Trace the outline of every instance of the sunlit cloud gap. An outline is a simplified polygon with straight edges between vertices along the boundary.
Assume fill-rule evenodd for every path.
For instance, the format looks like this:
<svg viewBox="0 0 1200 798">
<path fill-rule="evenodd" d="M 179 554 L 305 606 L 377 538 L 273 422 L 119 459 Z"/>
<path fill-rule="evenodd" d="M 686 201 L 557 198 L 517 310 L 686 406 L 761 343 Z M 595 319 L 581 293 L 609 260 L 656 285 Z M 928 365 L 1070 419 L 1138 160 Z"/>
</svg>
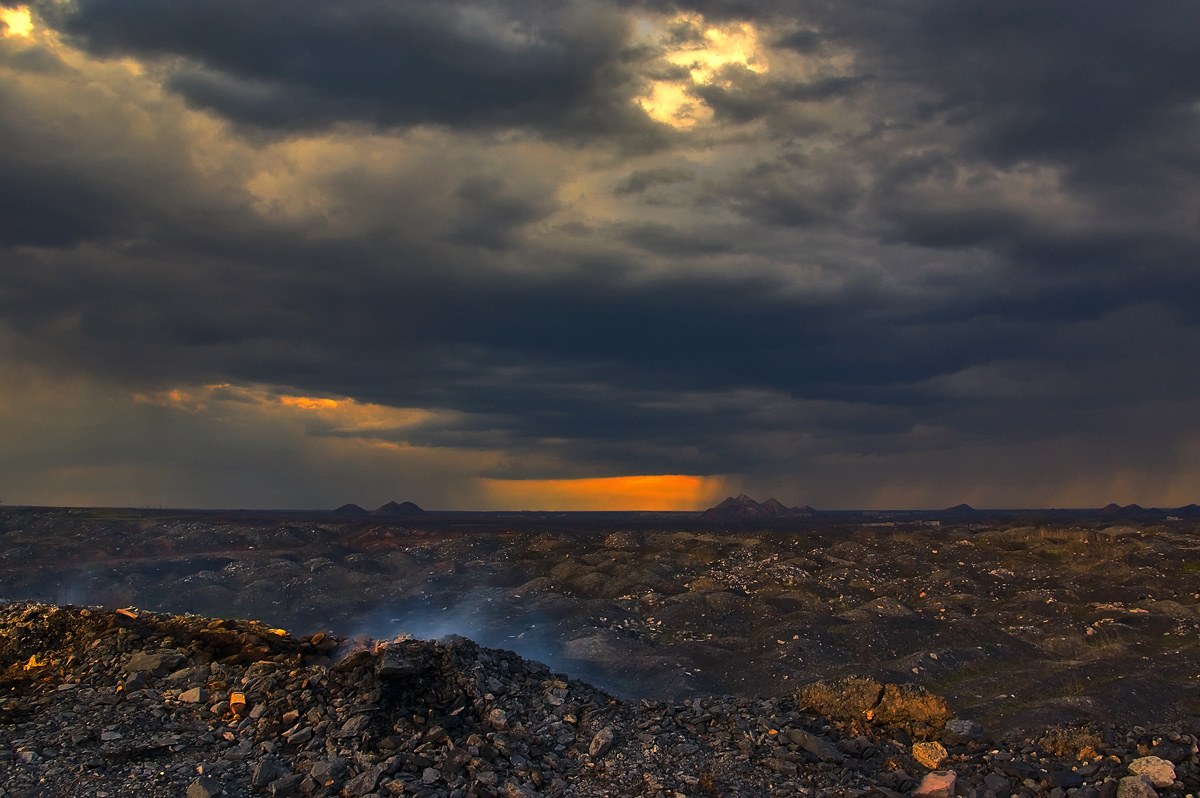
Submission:
<svg viewBox="0 0 1200 798">
<path fill-rule="evenodd" d="M 134 394 L 134 402 L 173 408 L 191 413 L 205 412 L 223 404 L 254 407 L 259 411 L 277 415 L 318 420 L 333 430 L 361 435 L 416 426 L 434 419 L 436 412 L 419 408 L 399 408 L 369 403 L 361 403 L 351 398 L 311 397 L 281 393 L 274 389 L 261 386 L 242 386 L 225 383 L 186 388 L 177 388 L 156 392 Z"/>
<path fill-rule="evenodd" d="M 0 8 L 0 20 L 7 26 L 4 35 L 29 36 L 34 28 L 28 7 L 18 7 L 16 8 Z"/>
<path fill-rule="evenodd" d="M 691 92 L 692 87 L 711 83 L 719 79 L 721 70 L 728 66 L 739 66 L 754 73 L 764 73 L 770 68 L 760 49 L 756 29 L 750 23 L 735 23 L 724 25 L 709 25 L 700 14 L 681 14 L 660 25 L 644 24 L 643 33 L 665 51 L 662 59 L 673 66 L 686 68 L 688 78 L 653 80 L 650 84 L 648 92 L 637 98 L 638 105 L 654 120 L 679 129 L 687 129 L 711 120 L 714 112 Z"/>
</svg>

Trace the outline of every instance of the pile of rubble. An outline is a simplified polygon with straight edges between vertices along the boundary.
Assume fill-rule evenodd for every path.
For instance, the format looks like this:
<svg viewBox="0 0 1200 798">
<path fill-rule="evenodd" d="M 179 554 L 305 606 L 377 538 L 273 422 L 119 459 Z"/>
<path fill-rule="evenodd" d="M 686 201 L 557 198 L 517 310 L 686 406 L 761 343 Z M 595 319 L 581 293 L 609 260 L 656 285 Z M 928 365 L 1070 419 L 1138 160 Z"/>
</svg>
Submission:
<svg viewBox="0 0 1200 798">
<path fill-rule="evenodd" d="M 438 642 L 346 640 L 319 634 L 297 639 L 259 623 L 13 602 L 0 608 L 0 798 L 16 796 L 180 796 L 517 796 L 892 796 L 900 794 L 986 798 L 1014 795 L 1088 798 L 1190 794 L 1200 788 L 1195 729 L 1151 733 L 1145 729 L 1059 728 L 1033 740 L 986 741 L 978 723 L 953 719 L 944 702 L 916 688 L 859 678 L 812 684 L 792 696 L 759 699 L 710 696 L 674 704 L 623 701 L 537 663 L 457 637 Z"/>
</svg>

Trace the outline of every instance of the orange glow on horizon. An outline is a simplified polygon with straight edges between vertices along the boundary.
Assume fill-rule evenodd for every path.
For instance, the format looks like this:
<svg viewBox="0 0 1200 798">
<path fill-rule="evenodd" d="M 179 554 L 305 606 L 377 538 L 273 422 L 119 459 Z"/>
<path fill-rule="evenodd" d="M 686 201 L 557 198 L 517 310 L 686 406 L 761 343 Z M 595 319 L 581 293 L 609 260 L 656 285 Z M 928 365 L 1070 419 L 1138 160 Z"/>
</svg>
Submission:
<svg viewBox="0 0 1200 798">
<path fill-rule="evenodd" d="M 725 484 L 724 478 L 717 476 L 668 475 L 651 475 L 574 479 L 524 480 L 481 479 L 484 490 L 503 509 L 528 509 L 570 511 L 676 511 L 701 510 L 721 494 Z"/>
</svg>

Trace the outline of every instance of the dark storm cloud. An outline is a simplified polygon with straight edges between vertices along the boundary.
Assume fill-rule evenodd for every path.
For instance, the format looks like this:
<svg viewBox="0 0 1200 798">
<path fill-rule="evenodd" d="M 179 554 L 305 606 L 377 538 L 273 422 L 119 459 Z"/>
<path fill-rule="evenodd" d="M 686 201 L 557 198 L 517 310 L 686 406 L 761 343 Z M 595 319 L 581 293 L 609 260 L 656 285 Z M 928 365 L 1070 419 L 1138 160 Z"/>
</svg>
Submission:
<svg viewBox="0 0 1200 798">
<path fill-rule="evenodd" d="M 750 219 L 766 224 L 787 227 L 805 227 L 823 224 L 834 224 L 848 218 L 862 192 L 852 176 L 835 170 L 829 170 L 808 159 L 785 159 L 763 162 L 731 178 L 719 193 L 737 212 Z"/>
<path fill-rule="evenodd" d="M 816 52 L 821 46 L 823 39 L 819 32 L 811 28 L 804 27 L 781 36 L 774 42 L 775 46 L 782 47 L 802 53 L 809 53 Z"/>
<path fill-rule="evenodd" d="M 29 174 L 10 163 L 0 163 L 0 223 L 0 246 L 70 246 L 86 239 L 107 237 L 127 222 L 118 215 L 111 215 L 98 194 L 67 175 L 57 175 L 53 181 Z"/>
<path fill-rule="evenodd" d="M 622 231 L 622 238 L 632 244 L 648 251 L 677 257 L 696 256 L 725 252 L 733 248 L 738 237 L 736 232 L 729 230 L 695 229 L 681 230 L 671 226 L 656 223 L 632 224 Z"/>
<path fill-rule="evenodd" d="M 1073 314 L 1072 308 L 1086 307 L 1096 315 L 1150 300 L 1172 308 L 1186 320 L 1186 300 L 1200 285 L 1187 263 L 1200 253 L 1195 216 L 1200 168 L 1200 53 L 1193 45 L 1200 33 L 1200 8 L 1160 2 L 1138 7 L 1106 1 L 1083 9 L 1040 3 L 913 2 L 868 5 L 849 15 L 832 5 L 805 8 L 821 35 L 802 33 L 800 50 L 835 42 L 856 51 L 859 76 L 871 76 L 865 90 L 884 93 L 892 119 L 876 135 L 911 135 L 909 152 L 896 158 L 887 150 L 866 156 L 878 177 L 866 201 L 884 237 L 949 251 L 984 247 L 1006 262 L 1012 282 L 994 302 L 999 313 Z M 1040 212 L 986 190 L 990 170 L 1052 170 L 1059 178 L 1057 189 L 1077 210 L 1047 208 Z M 1088 220 L 1080 231 L 1054 214 L 1083 213 Z"/>
<path fill-rule="evenodd" d="M 914 97 L 907 121 L 918 124 L 934 120 L 959 137 L 959 143 L 943 153 L 948 162 L 977 157 L 1005 167 L 1025 162 L 1050 164 L 1062 168 L 1069 185 L 1083 191 L 1104 191 L 1098 200 L 1116 205 L 1136 195 L 1128 210 L 1151 208 L 1160 213 L 1175 205 L 1200 168 L 1195 104 L 1200 97 L 1200 51 L 1193 45 L 1200 33 L 1200 8 L 1162 1 L 1133 7 L 1119 2 L 1093 3 L 1087 9 L 1026 1 L 1001 5 L 969 2 L 906 3 L 869 6 L 850 16 L 832 8 L 817 12 L 831 37 L 858 50 L 861 70 L 890 86 L 895 95 Z"/>
<path fill-rule="evenodd" d="M 501 179 L 473 177 L 464 181 L 457 189 L 456 196 L 460 203 L 460 209 L 451 240 L 494 250 L 506 249 L 514 244 L 517 231 L 524 225 L 547 216 L 554 208 L 550 198 L 542 196 L 522 196 L 511 191 Z"/>
<path fill-rule="evenodd" d="M 95 54 L 167 58 L 171 76 L 166 84 L 192 102 L 241 123 L 279 129 L 313 129 L 352 119 L 383 127 L 431 122 L 464 125 L 535 125 L 557 130 L 613 131 L 625 126 L 649 126 L 630 107 L 629 64 L 642 57 L 627 47 L 627 26 L 620 17 L 600 7 L 543 3 L 446 2 L 362 0 L 332 4 L 313 0 L 244 3 L 210 0 L 163 4 L 149 0 L 85 0 L 67 6 L 45 3 L 40 11 Z"/>
<path fill-rule="evenodd" d="M 639 194 L 654 186 L 665 185 L 682 182 L 689 182 L 695 179 L 695 170 L 683 167 L 661 167 L 659 168 L 634 171 L 620 181 L 613 191 L 618 195 Z"/>
<path fill-rule="evenodd" d="M 87 109 L 100 143 L 72 142 L 70 124 L 33 129 L 10 103 L 0 109 L 0 332 L 12 331 L 46 362 L 141 388 L 228 381 L 456 414 L 454 422 L 394 431 L 394 440 L 432 447 L 494 449 L 515 455 L 487 472 L 496 477 L 680 473 L 811 473 L 810 456 L 852 461 L 1011 446 L 1039 453 L 1065 432 L 1141 464 L 1197 437 L 1200 343 L 1200 226 L 1199 12 L 1189 5 L 1093 3 L 1082 10 L 1031 3 L 682 3 L 715 19 L 753 22 L 781 57 L 763 74 L 727 64 L 710 83 L 685 87 L 715 118 L 689 133 L 650 123 L 634 101 L 652 81 L 689 81 L 689 71 L 634 43 L 637 20 L 612 7 L 486 3 L 81 1 L 41 12 L 94 54 L 153 59 L 169 90 L 240 125 L 271 130 L 205 173 L 192 163 L 219 158 L 226 140 L 191 151 L 169 124 L 133 140 L 145 127 Z M 435 144 L 414 138 L 355 158 L 356 139 L 339 149 L 317 133 L 388 137 L 433 122 Z M 30 45 L 5 57 L 7 67 L 49 75 L 65 68 Z M 667 31 L 661 47 L 704 45 L 704 25 L 686 18 Z M 312 152 L 291 162 L 283 148 L 299 130 Z M 659 149 L 630 150 L 624 141 L 647 130 Z M 120 102 L 141 109 L 153 104 L 123 93 Z"/>
<path fill-rule="evenodd" d="M 177 295 L 168 312 L 130 316 L 130 303 L 94 296 L 85 314 L 84 335 L 109 341 L 104 353 L 115 370 L 141 369 L 146 378 L 166 370 L 203 371 L 215 356 L 235 378 L 344 391 L 374 401 L 403 405 L 447 404 L 470 413 L 507 415 L 531 437 L 586 432 L 591 412 L 579 414 L 571 408 L 605 406 L 613 393 L 733 390 L 746 385 L 812 397 L 868 401 L 911 397 L 903 387 L 1027 345 L 1012 333 L 964 320 L 941 322 L 926 317 L 936 309 L 912 307 L 902 312 L 879 307 L 882 297 L 852 293 L 820 302 L 786 300 L 771 285 L 673 280 L 650 291 L 609 287 L 590 281 L 474 281 L 396 276 L 389 282 L 364 283 L 365 276 L 345 271 L 326 280 L 266 295 Z M 346 281 L 355 285 L 355 297 L 338 308 L 326 295 Z M 607 386 L 595 395 L 579 387 L 592 384 Z"/>
<path fill-rule="evenodd" d="M 835 26 L 852 32 L 856 43 L 873 46 L 886 66 L 904 69 L 903 76 L 939 93 L 935 107 L 954 124 L 979 125 L 977 143 L 981 153 L 1003 160 L 1048 157 L 1072 159 L 1116 154 L 1116 145 L 1132 144 L 1160 134 L 1163 123 L 1175 128 L 1173 112 L 1194 102 L 1200 91 L 1200 54 L 1194 44 L 1200 31 L 1200 7 L 1157 1 L 1135 7 L 1107 0 L 1081 8 L 1023 0 L 1004 4 L 949 2 L 893 4 L 839 19 Z"/>
</svg>

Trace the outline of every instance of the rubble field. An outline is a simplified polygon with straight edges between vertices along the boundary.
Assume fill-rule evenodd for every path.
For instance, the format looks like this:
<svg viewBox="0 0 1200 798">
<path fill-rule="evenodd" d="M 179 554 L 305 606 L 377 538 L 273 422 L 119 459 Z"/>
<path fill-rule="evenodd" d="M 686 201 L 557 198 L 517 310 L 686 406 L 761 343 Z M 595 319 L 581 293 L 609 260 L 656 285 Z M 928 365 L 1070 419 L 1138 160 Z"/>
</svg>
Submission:
<svg viewBox="0 0 1200 798">
<path fill-rule="evenodd" d="M 794 695 L 758 698 L 715 696 L 679 702 L 625 701 L 510 652 L 481 647 L 468 639 L 349 641 L 320 633 L 298 639 L 257 622 L 11 602 L 0 607 L 0 795 L 9 796 L 319 796 L 701 796 L 1040 796 L 1089 798 L 1183 794 L 1200 787 L 1196 739 L 1191 733 L 1089 726 L 1058 727 L 1032 739 L 988 740 L 978 722 L 955 719 L 943 700 L 911 685 L 883 684 L 860 677 L 810 683 Z"/>
<path fill-rule="evenodd" d="M 11 731 L 54 709 L 69 734 L 74 690 L 93 689 L 120 708 L 135 700 L 175 717 L 194 709 L 218 748 L 248 740 L 245 719 L 221 707 L 244 674 L 221 672 L 284 656 L 289 676 L 273 688 L 302 704 L 355 685 L 343 685 L 339 656 L 411 635 L 437 659 L 477 650 L 473 662 L 502 682 L 500 665 L 579 692 L 572 743 L 555 742 L 542 780 L 494 767 L 496 784 L 446 780 L 414 786 L 431 794 L 520 794 L 769 794 L 912 790 L 927 771 L 912 765 L 912 745 L 936 740 L 946 747 L 960 795 L 1030 795 L 1116 785 L 1132 760 L 1167 750 L 1180 778 L 1153 790 L 1191 792 L 1192 735 L 1200 731 L 1200 535 L 1194 522 L 1153 523 L 1132 521 L 852 524 L 819 519 L 771 527 L 632 520 L 573 525 L 536 519 L 339 519 L 327 516 L 248 517 L 135 511 L 0 508 L 0 593 L 13 613 L 58 609 L 90 630 L 100 617 L 115 626 L 96 639 L 139 634 L 105 662 L 39 674 L 38 651 L 16 643 L 4 726 L 12 755 L 0 768 L 50 767 L 51 758 L 25 764 L 23 747 L 47 745 Z M 935 721 L 925 729 L 882 726 L 865 713 L 840 717 L 835 704 L 818 702 L 812 691 L 819 685 L 859 685 L 878 698 L 889 684 L 938 696 L 955 722 L 979 724 L 988 743 L 953 741 Z M 311 750 L 345 760 L 338 791 L 359 775 L 366 751 L 322 730 L 293 752 L 284 738 L 258 738 L 259 716 L 246 758 L 216 761 L 229 791 L 262 757 Z M 165 647 L 187 660 L 126 693 L 127 656 Z M 471 735 L 512 733 L 491 727 L 477 703 L 491 700 L 462 684 L 436 688 L 476 707 Z M 206 691 L 208 704 L 180 702 L 159 680 L 181 679 Z M 611 715 L 614 753 L 596 759 L 585 752 Z M 805 746 L 802 732 L 836 747 L 843 761 L 825 760 Z M 395 750 L 371 749 L 382 764 L 418 738 L 394 726 Z M 417 773 L 394 762 L 366 795 Z M 1079 746 L 1038 742 L 1051 733 L 1093 741 Z M 1051 762 L 1086 775 L 1056 785 Z M 385 679 L 374 687 L 394 697 L 411 688 Z M 228 619 L 205 639 L 193 628 L 218 623 L 186 615 Z M 198 779 L 199 756 L 170 779 Z M 446 725 L 446 749 L 472 746 Z M 439 705 L 429 693 L 423 698 L 434 715 L 468 708 Z M 327 702 L 331 712 L 359 700 L 348 693 Z M 50 702 L 27 701 L 25 690 L 49 690 Z M 234 650 L 226 631 L 257 639 Z M 191 632 L 147 631 L 153 620 Z M 177 762 L 179 741 L 155 750 Z M 71 689 L 90 668 L 97 685 Z M 313 635 L 322 635 L 331 650 L 312 650 Z M 374 720 L 395 725 L 383 703 Z M 306 777 L 307 755 L 288 772 Z M 255 647 L 283 646 L 256 661 Z M 619 781 L 644 766 L 643 782 Z M 530 735 L 546 721 L 520 721 Z M 1041 770 L 1016 773 L 1010 760 Z M 518 761 L 544 765 L 518 750 Z"/>
</svg>

